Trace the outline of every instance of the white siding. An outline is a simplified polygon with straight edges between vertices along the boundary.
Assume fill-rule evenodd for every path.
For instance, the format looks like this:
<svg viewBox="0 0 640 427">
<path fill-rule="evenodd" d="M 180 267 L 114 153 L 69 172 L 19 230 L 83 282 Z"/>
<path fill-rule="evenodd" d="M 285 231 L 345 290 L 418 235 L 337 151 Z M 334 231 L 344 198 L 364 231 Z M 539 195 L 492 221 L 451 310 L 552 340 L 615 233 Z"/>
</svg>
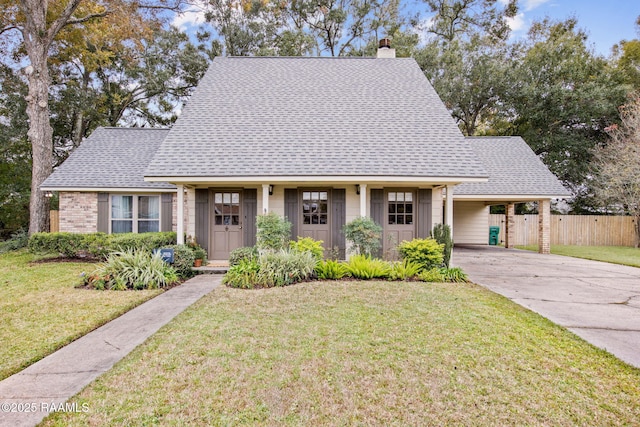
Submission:
<svg viewBox="0 0 640 427">
<path fill-rule="evenodd" d="M 454 202 L 454 242 L 457 244 L 480 244 L 487 245 L 489 237 L 489 207 L 485 206 L 484 202 Z"/>
</svg>

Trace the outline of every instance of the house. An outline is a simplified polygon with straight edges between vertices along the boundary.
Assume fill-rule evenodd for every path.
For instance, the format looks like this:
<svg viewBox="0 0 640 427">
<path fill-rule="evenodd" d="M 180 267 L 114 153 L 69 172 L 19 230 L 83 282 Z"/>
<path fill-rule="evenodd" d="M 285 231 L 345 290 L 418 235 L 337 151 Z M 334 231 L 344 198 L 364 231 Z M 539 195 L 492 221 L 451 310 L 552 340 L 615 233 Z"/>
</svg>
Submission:
<svg viewBox="0 0 640 427">
<path fill-rule="evenodd" d="M 569 196 L 567 192 L 520 138 L 466 139 L 415 61 L 410 58 L 395 58 L 393 49 L 381 48 L 377 58 L 257 57 L 216 57 L 172 129 L 99 128 L 43 183 L 41 190 L 60 192 L 60 230 L 74 232 L 177 231 L 179 242 L 192 235 L 208 252 L 210 259 L 226 259 L 234 248 L 255 244 L 255 216 L 272 211 L 289 218 L 293 225 L 293 236 L 309 236 L 323 241 L 326 249 L 338 248 L 343 257 L 347 245 L 341 230 L 344 224 L 360 216 L 370 216 L 384 227 L 384 251 L 403 240 L 427 236 L 435 223 L 451 224 L 456 242 L 486 244 L 488 240 L 488 205 L 495 202 L 509 205 L 526 200 L 541 200 L 547 222 L 550 198 Z"/>
</svg>

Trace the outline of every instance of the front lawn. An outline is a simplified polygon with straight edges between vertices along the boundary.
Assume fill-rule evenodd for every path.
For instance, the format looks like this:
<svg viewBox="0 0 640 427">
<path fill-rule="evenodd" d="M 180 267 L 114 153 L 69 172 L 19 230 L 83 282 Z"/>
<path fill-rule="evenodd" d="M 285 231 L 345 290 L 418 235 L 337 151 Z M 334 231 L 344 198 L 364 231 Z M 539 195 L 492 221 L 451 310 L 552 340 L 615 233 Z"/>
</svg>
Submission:
<svg viewBox="0 0 640 427">
<path fill-rule="evenodd" d="M 471 284 L 431 284 L 420 282 L 338 281 L 302 283 L 294 286 L 250 291 L 219 287 L 181 314 L 71 401 L 89 405 L 88 413 L 55 413 L 44 425 L 280 425 L 466 425 L 470 426 L 521 425 L 637 425 L 640 415 L 640 371 L 599 350 L 562 328 L 492 292 Z"/>
<path fill-rule="evenodd" d="M 551 253 L 554 254 L 587 259 L 606 262 L 631 266 L 640 267 L 640 249 L 631 247 L 613 246 L 587 246 L 565 245 L 551 245 Z M 538 251 L 538 245 L 531 245 L 527 246 L 518 246 L 518 248 L 534 251 Z"/>
<path fill-rule="evenodd" d="M 81 282 L 80 273 L 93 271 L 95 264 L 72 262 L 54 262 L 34 263 L 37 257 L 24 251 L 0 254 L 0 344 L 0 380 L 8 377 L 81 336 L 102 325 L 161 292 L 160 290 L 130 292 L 98 291 L 74 288 L 75 285 Z"/>
</svg>

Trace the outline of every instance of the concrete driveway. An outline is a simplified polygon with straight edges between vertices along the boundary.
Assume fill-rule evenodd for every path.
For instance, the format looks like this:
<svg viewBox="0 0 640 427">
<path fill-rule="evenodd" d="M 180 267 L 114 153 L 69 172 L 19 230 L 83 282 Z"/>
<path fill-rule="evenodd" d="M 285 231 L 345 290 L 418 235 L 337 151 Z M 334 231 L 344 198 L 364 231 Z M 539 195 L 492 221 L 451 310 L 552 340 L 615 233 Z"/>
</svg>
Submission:
<svg viewBox="0 0 640 427">
<path fill-rule="evenodd" d="M 631 267 L 554 255 L 543 255 L 533 252 L 489 246 L 455 246 L 452 264 L 461 267 L 469 276 L 472 281 L 502 295 L 568 329 L 589 342 L 608 351 L 627 363 L 640 368 L 640 268 Z"/>
</svg>

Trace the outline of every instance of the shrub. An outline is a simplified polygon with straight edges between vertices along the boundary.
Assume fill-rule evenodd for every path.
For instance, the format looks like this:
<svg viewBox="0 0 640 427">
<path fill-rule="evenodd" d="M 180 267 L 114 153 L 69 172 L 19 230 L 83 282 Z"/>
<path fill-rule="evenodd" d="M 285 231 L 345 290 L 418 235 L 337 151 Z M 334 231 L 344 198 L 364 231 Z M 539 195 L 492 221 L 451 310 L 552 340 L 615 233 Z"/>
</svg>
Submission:
<svg viewBox="0 0 640 427">
<path fill-rule="evenodd" d="M 323 260 L 324 256 L 324 249 L 322 240 L 315 240 L 310 237 L 298 237 L 298 241 L 290 241 L 290 249 L 296 251 L 302 252 L 307 251 L 313 254 L 318 262 Z"/>
<path fill-rule="evenodd" d="M 433 239 L 413 239 L 415 240 L 401 242 L 398 248 L 400 254 L 403 259 L 420 265 L 423 270 L 428 270 L 434 267 L 441 267 L 443 262 L 443 251 L 444 245 L 440 244 Z"/>
<path fill-rule="evenodd" d="M 431 234 L 433 238 L 439 243 L 444 245 L 443 250 L 443 263 L 445 267 L 449 267 L 450 263 L 451 255 L 453 247 L 453 241 L 451 237 L 451 230 L 449 225 L 439 223 L 434 226 Z"/>
<path fill-rule="evenodd" d="M 344 263 L 333 260 L 327 260 L 318 262 L 315 268 L 316 276 L 317 274 L 318 279 L 325 280 L 338 280 L 350 275 L 347 267 Z"/>
<path fill-rule="evenodd" d="M 228 271 L 223 278 L 222 283 L 230 287 L 245 289 L 253 289 L 258 282 L 258 273 L 260 268 L 259 265 L 255 259 L 243 258 L 245 259 L 239 259 L 237 263 L 230 267 Z"/>
<path fill-rule="evenodd" d="M 356 255 L 350 257 L 349 261 L 347 262 L 346 267 L 352 277 L 365 280 L 377 278 L 388 278 L 391 269 L 389 263 L 380 259 L 374 258 L 373 260 L 371 257 L 363 255 Z"/>
<path fill-rule="evenodd" d="M 407 259 L 402 260 L 404 261 L 398 261 L 391 264 L 391 268 L 389 274 L 389 280 L 405 280 L 410 279 L 416 277 L 420 273 L 421 269 L 420 265 Z"/>
<path fill-rule="evenodd" d="M 181 278 L 186 279 L 194 276 L 195 274 L 192 268 L 194 264 L 195 260 L 195 256 L 194 252 L 191 248 L 186 245 L 169 245 L 163 247 L 170 248 L 174 249 L 174 262 L 172 266 L 175 271 Z"/>
<path fill-rule="evenodd" d="M 31 252 L 38 253 L 54 253 L 62 256 L 72 258 L 80 255 L 81 251 L 86 251 L 86 247 L 83 243 L 84 239 L 84 235 L 80 234 L 64 232 L 58 232 L 54 233 L 35 233 L 29 238 L 28 247 Z"/>
<path fill-rule="evenodd" d="M 356 252 L 358 254 L 368 256 L 370 257 L 377 253 L 381 247 L 382 227 L 376 223 L 373 219 L 366 217 L 359 217 L 348 223 L 343 226 L 343 230 L 346 240 L 352 243 L 351 250 Z"/>
<path fill-rule="evenodd" d="M 17 250 L 26 247 L 28 244 L 28 238 L 29 240 L 28 232 L 24 229 L 20 229 L 12 234 L 9 240 L 0 243 L 0 253 Z"/>
<path fill-rule="evenodd" d="M 242 261 L 246 260 L 251 261 L 257 260 L 258 256 L 258 252 L 256 246 L 250 247 L 241 247 L 234 250 L 230 253 L 229 258 L 229 264 L 231 267 L 238 264 Z"/>
<path fill-rule="evenodd" d="M 128 250 L 110 254 L 104 264 L 96 269 L 94 273 L 85 278 L 85 284 L 100 289 L 122 290 L 129 289 L 152 289 L 165 287 L 178 282 L 176 271 L 164 262 L 159 254 L 153 255 L 146 251 L 140 250 Z"/>
<path fill-rule="evenodd" d="M 176 232 L 158 232 L 156 233 L 121 233 L 109 235 L 108 240 L 107 239 L 111 251 L 142 250 L 151 251 L 158 248 L 165 247 L 176 244 Z"/>
<path fill-rule="evenodd" d="M 71 258 L 77 257 L 88 256 L 105 259 L 111 252 L 121 252 L 129 250 L 143 250 L 147 251 L 175 244 L 176 240 L 176 232 L 142 233 L 124 233 L 120 234 L 90 233 L 85 234 L 61 232 L 55 233 L 35 233 L 29 238 L 28 249 L 34 253 L 52 253 Z"/>
<path fill-rule="evenodd" d="M 317 262 L 312 253 L 307 251 L 303 252 L 284 250 L 274 252 L 269 251 L 260 255 L 259 260 L 258 284 L 263 287 L 284 286 L 305 280 L 311 277 L 314 271 Z"/>
<path fill-rule="evenodd" d="M 260 250 L 269 250 L 278 251 L 286 248 L 290 237 L 292 224 L 284 218 L 283 218 L 272 212 L 268 214 L 258 216 L 256 220 L 256 247 Z"/>
</svg>

